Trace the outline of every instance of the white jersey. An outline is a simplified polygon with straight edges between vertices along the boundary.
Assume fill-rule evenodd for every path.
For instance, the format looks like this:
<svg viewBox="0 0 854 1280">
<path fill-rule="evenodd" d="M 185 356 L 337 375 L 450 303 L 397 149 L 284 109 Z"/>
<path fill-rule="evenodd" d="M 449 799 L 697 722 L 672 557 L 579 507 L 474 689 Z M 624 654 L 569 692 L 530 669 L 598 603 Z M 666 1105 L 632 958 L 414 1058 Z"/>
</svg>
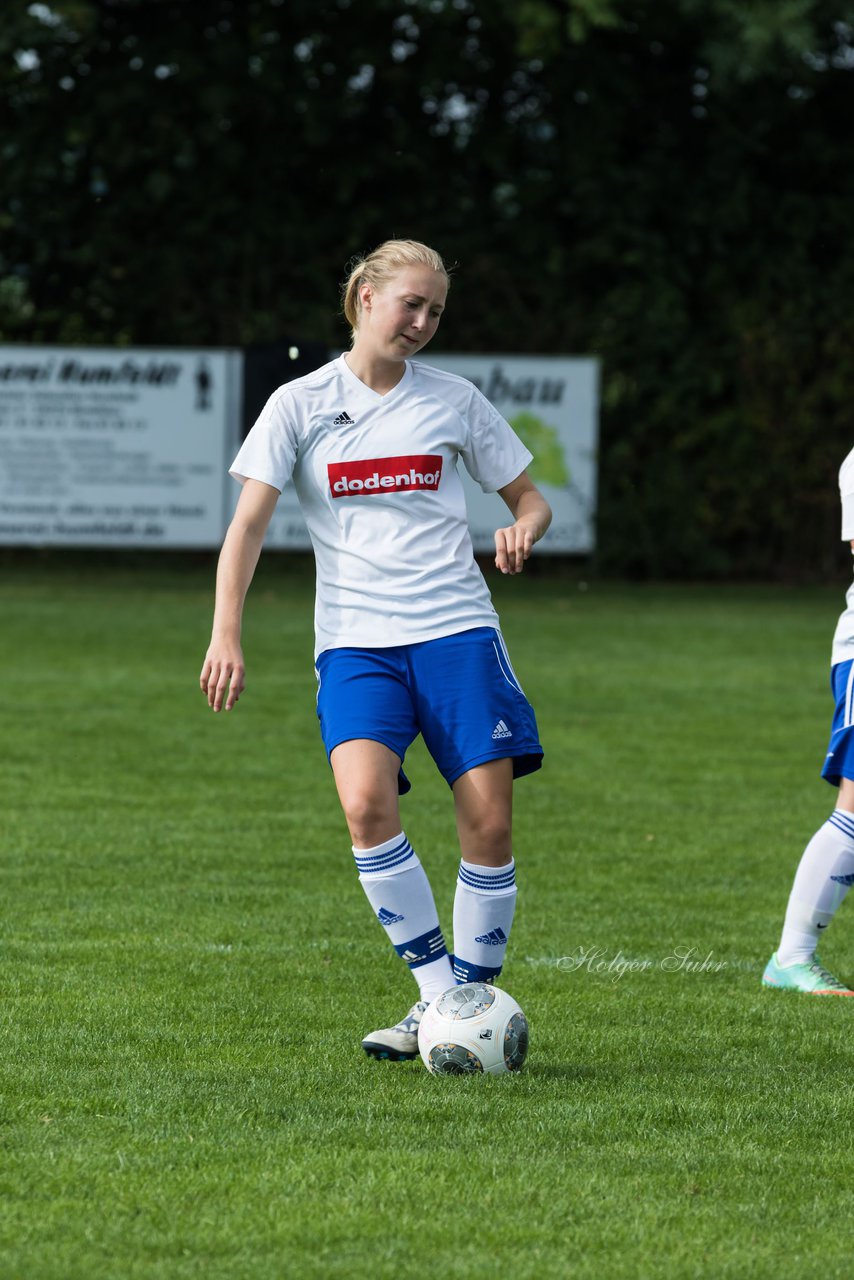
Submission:
<svg viewBox="0 0 854 1280">
<path fill-rule="evenodd" d="M 831 660 L 832 665 L 854 658 L 854 582 L 846 594 L 846 608 L 840 617 L 834 634 Z M 839 475 L 839 482 L 842 507 L 842 539 L 847 542 L 854 540 L 854 450 L 852 450 L 843 463 Z"/>
<path fill-rule="evenodd" d="M 270 398 L 237 455 L 230 472 L 237 480 L 256 479 L 280 490 L 292 478 L 315 552 L 317 578 L 315 616 L 316 654 L 333 647 L 386 647 L 423 641 L 498 622 L 486 583 L 474 559 L 458 459 L 486 493 L 502 488 L 520 475 L 533 457 L 499 413 L 469 380 L 425 364 L 406 361 L 402 380 L 386 395 L 379 395 L 358 379 L 341 356 L 310 374 L 281 386 Z"/>
</svg>

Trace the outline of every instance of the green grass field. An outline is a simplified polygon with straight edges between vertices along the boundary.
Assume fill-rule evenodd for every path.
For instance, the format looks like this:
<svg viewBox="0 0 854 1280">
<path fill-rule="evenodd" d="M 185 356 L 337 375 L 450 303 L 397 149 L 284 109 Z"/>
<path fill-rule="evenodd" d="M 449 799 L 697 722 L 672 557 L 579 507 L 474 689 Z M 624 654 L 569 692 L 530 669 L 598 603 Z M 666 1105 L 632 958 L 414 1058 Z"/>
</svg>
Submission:
<svg viewBox="0 0 854 1280">
<path fill-rule="evenodd" d="M 833 792 L 817 777 L 829 727 L 828 646 L 844 590 L 589 585 L 549 572 L 493 584 L 515 667 L 538 713 L 546 765 L 515 791 L 519 905 L 503 982 L 529 1014 L 533 1045 L 521 1075 L 494 1079 L 430 1077 L 421 1065 L 367 1061 L 360 1036 L 408 1007 L 415 989 L 363 899 L 316 726 L 312 664 L 312 573 L 304 561 L 264 557 L 246 610 L 247 693 L 234 713 L 213 717 L 196 686 L 211 623 L 213 563 L 186 557 L 129 559 L 11 556 L 0 568 L 4 687 L 2 750 L 2 1040 L 0 1110 L 0 1276 L 5 1280 L 265 1280 L 280 1277 L 650 1278 L 850 1276 L 848 1218 L 853 1163 L 852 1005 L 761 991 L 758 976 L 777 940 L 790 881 L 806 840 L 830 810 Z M 407 761 L 414 792 L 403 800 L 404 827 L 426 866 L 448 931 L 457 859 L 449 792 L 418 746 Z M 844 907 L 822 956 L 841 977 L 854 978 L 854 933 Z"/>
</svg>

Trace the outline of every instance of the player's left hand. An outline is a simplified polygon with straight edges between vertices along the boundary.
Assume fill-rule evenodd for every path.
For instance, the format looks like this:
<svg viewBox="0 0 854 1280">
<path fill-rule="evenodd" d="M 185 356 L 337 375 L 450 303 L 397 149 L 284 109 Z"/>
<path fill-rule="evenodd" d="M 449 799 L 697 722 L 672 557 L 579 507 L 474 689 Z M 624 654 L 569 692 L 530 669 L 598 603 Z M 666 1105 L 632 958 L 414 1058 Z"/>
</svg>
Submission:
<svg viewBox="0 0 854 1280">
<path fill-rule="evenodd" d="M 530 556 L 535 540 L 534 531 L 524 523 L 518 522 L 510 526 L 497 530 L 495 534 L 496 553 L 495 562 L 496 566 L 503 574 L 514 574 L 522 572 L 525 562 Z"/>
</svg>

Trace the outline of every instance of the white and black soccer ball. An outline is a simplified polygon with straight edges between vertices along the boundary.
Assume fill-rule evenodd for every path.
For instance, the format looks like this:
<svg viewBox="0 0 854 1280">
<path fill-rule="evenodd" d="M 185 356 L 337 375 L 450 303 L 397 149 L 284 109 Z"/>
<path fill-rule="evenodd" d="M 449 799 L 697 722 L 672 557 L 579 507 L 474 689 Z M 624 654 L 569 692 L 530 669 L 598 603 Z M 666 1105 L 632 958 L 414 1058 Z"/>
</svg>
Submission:
<svg viewBox="0 0 854 1280">
<path fill-rule="evenodd" d="M 527 1019 L 517 1001 L 502 989 L 484 982 L 471 982 L 449 989 L 431 1003 L 423 1014 L 418 1030 L 418 1046 L 421 1057 L 430 1072 L 436 1074 L 500 1074 L 521 1069 L 528 1051 L 529 1031 Z"/>
</svg>

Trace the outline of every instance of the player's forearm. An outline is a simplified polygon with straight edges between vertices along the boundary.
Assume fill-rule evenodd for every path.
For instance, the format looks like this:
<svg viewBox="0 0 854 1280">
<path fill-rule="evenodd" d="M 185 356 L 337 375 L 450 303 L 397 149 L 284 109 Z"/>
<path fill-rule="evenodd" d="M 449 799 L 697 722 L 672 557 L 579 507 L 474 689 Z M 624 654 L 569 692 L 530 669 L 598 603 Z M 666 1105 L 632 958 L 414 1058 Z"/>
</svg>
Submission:
<svg viewBox="0 0 854 1280">
<path fill-rule="evenodd" d="M 217 568 L 216 596 L 212 634 L 216 637 L 240 640 L 243 610 L 245 599 L 259 559 L 264 535 L 250 526 L 234 522 L 229 528 L 224 541 Z"/>
<path fill-rule="evenodd" d="M 539 540 L 545 534 L 552 520 L 552 512 L 550 506 L 539 490 L 532 488 L 525 491 L 519 496 L 512 513 L 517 524 L 522 524 L 532 532 L 535 541 Z"/>
</svg>

